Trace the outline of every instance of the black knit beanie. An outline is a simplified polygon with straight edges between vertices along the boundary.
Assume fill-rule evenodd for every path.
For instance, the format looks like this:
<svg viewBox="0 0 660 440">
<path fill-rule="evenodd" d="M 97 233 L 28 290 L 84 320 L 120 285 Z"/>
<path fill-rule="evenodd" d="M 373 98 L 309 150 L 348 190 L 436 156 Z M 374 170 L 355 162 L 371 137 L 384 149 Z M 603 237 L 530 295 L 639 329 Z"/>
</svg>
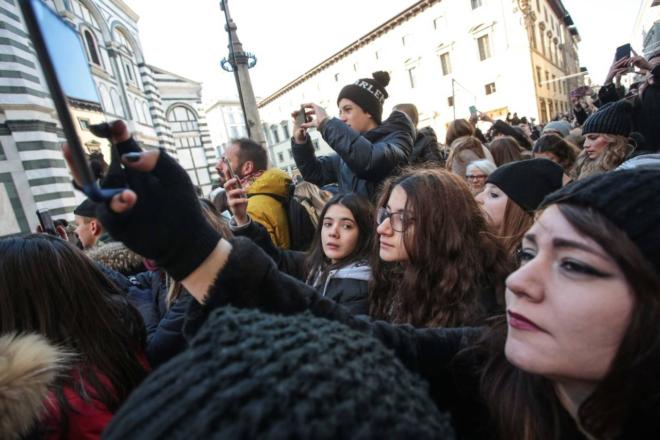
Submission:
<svg viewBox="0 0 660 440">
<path fill-rule="evenodd" d="M 606 218 L 613 224 L 620 229 L 632 240 L 655 269 L 660 274 L 660 214 L 660 170 L 639 169 L 615 171 L 599 174 L 572 183 L 560 190 L 548 196 L 542 203 L 542 208 L 557 203 L 563 203 L 592 208 Z"/>
<path fill-rule="evenodd" d="M 606 104 L 588 117 L 583 126 L 582 134 L 586 135 L 590 133 L 597 133 L 623 136 L 627 138 L 632 130 L 633 123 L 632 118 L 633 108 L 631 103 L 626 100 L 622 100 L 615 102 Z"/>
<path fill-rule="evenodd" d="M 86 217 L 96 218 L 97 214 L 96 213 L 97 203 L 89 199 L 86 199 L 79 205 L 74 209 L 74 214 L 79 216 Z"/>
<path fill-rule="evenodd" d="M 335 322 L 319 318 L 308 313 L 289 316 L 271 315 L 255 310 L 227 307 L 214 310 L 191 344 L 190 348 L 159 368 L 137 388 L 115 416 L 104 434 L 105 439 L 372 439 L 393 438 L 454 439 L 448 416 L 440 413 L 428 395 L 427 386 L 415 375 L 410 372 L 376 339 Z"/>
<path fill-rule="evenodd" d="M 365 111 L 371 115 L 379 125 L 382 120 L 383 104 L 388 95 L 385 89 L 390 81 L 389 73 L 384 71 L 377 71 L 372 74 L 373 78 L 362 78 L 353 83 L 342 88 L 337 99 L 337 105 L 344 98 L 351 100 Z"/>
<path fill-rule="evenodd" d="M 506 195 L 527 212 L 534 212 L 546 196 L 562 187 L 563 179 L 563 168 L 549 159 L 537 158 L 533 159 L 511 162 L 501 166 L 488 176 L 487 182 L 495 185 L 503 191 Z"/>
</svg>

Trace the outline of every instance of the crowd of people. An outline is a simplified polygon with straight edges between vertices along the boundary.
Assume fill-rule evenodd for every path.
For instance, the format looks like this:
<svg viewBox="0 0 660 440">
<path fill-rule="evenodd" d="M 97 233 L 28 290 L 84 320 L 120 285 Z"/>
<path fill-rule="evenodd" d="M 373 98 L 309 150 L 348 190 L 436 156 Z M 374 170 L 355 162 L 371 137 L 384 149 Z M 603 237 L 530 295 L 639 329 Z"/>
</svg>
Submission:
<svg viewBox="0 0 660 440">
<path fill-rule="evenodd" d="M 419 127 L 418 109 L 411 103 L 396 104 L 387 118 L 383 113 L 390 76 L 382 71 L 343 87 L 337 98 L 338 118 L 312 102 L 293 112 L 292 153 L 302 178 L 294 179 L 269 165 L 265 148 L 250 139 L 234 139 L 217 166 L 222 185 L 207 198 L 199 197 L 185 170 L 163 150 L 142 151 L 120 120 L 108 132 L 120 163 L 93 168 L 103 186 L 122 181 L 127 188 L 105 203 L 83 202 L 75 211 L 75 229 L 58 226 L 56 236 L 40 233 L 0 239 L 0 437 L 9 439 L 324 438 L 545 439 L 651 439 L 660 434 L 660 210 L 660 54 L 647 59 L 637 56 L 615 62 L 597 94 L 581 88 L 572 92 L 573 111 L 541 126 L 515 113 L 500 121 L 478 112 L 449 123 L 443 143 L 431 127 Z M 643 78 L 633 94 L 614 86 L 615 77 L 633 72 Z M 309 132 L 315 129 L 335 153 L 317 157 Z M 308 216 L 313 231 L 301 250 L 299 215 Z"/>
</svg>

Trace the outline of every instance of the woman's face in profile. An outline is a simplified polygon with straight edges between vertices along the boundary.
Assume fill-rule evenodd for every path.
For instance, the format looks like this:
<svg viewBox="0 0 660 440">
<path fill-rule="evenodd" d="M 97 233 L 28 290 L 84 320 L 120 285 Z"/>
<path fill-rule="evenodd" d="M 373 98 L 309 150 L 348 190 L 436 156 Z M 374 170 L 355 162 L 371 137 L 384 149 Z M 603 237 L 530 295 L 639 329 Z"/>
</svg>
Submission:
<svg viewBox="0 0 660 440">
<path fill-rule="evenodd" d="M 634 303 L 633 293 L 618 265 L 595 241 L 578 232 L 566 219 L 556 205 L 552 205 L 543 212 L 522 240 L 521 267 L 506 279 L 506 296 L 508 331 L 505 352 L 508 360 L 523 370 L 555 380 L 583 381 L 594 382 L 601 380 L 607 372 L 617 351 L 630 319 Z"/>
</svg>

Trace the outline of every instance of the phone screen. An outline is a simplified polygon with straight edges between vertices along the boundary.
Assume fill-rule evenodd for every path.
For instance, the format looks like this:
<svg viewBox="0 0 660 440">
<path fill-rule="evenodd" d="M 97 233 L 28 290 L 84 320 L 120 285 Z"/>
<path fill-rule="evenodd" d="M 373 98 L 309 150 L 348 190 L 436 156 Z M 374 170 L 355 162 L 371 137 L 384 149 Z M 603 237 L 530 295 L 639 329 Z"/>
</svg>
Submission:
<svg viewBox="0 0 660 440">
<path fill-rule="evenodd" d="M 52 235 L 57 235 L 55 226 L 51 216 L 47 209 L 39 209 L 36 213 L 40 223 L 43 232 Z"/>
<path fill-rule="evenodd" d="M 616 61 L 618 61 L 625 58 L 629 58 L 631 54 L 631 46 L 630 44 L 626 44 L 617 48 L 615 58 Z"/>
<path fill-rule="evenodd" d="M 95 104 L 101 109 L 100 102 L 81 41 L 76 31 L 65 22 L 40 0 L 29 0 L 33 5 L 37 22 L 40 28 L 59 83 L 64 94 L 69 98 Z"/>
<path fill-rule="evenodd" d="M 301 105 L 301 106 L 298 113 L 296 117 L 296 124 L 300 126 L 306 122 L 308 122 L 304 106 Z"/>
<path fill-rule="evenodd" d="M 78 136 L 69 105 L 72 101 L 78 101 L 102 113 L 102 108 L 80 38 L 76 31 L 40 0 L 21 0 L 19 1 L 32 42 L 42 68 L 49 91 L 60 120 L 72 157 L 73 166 L 79 178 L 82 189 L 90 199 L 99 202 L 110 198 L 122 190 L 118 188 L 112 189 L 100 189 L 96 183 L 86 158 L 86 153 Z"/>
<path fill-rule="evenodd" d="M 469 107 L 469 111 L 471 115 L 476 114 L 477 112 L 476 105 L 475 107 L 474 105 Z"/>
</svg>

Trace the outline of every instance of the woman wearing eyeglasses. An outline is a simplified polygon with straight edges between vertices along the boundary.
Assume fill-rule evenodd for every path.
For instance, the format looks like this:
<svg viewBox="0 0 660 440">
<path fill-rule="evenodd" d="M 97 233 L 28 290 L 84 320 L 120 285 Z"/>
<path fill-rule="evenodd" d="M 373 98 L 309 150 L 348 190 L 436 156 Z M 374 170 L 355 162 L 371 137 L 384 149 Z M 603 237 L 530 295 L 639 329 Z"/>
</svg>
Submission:
<svg viewBox="0 0 660 440">
<path fill-rule="evenodd" d="M 475 196 L 483 191 L 488 176 L 498 168 L 491 161 L 484 159 L 470 162 L 466 168 L 466 180 L 471 192 Z"/>
<path fill-rule="evenodd" d="M 512 268 L 508 257 L 492 234 L 487 233 L 488 227 L 472 194 L 461 178 L 445 170 L 411 170 L 387 182 L 381 192 L 377 216 L 378 252 L 372 260 L 373 278 L 369 296 L 370 316 L 392 322 L 431 327 L 475 325 L 482 323 L 498 309 L 498 299 L 502 298 L 504 280 Z"/>
</svg>

